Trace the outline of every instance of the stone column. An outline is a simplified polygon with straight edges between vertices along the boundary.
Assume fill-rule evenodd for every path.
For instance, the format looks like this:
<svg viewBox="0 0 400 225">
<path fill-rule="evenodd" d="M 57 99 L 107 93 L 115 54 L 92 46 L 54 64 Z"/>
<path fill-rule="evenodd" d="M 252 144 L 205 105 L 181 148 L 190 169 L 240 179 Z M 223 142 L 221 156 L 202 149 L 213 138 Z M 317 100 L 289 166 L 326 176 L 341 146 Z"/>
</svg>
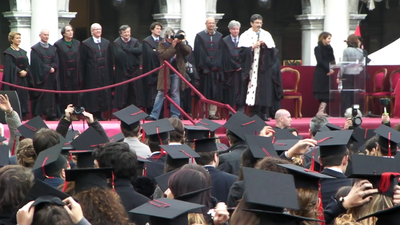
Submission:
<svg viewBox="0 0 400 225">
<path fill-rule="evenodd" d="M 318 42 L 318 37 L 321 32 L 323 32 L 324 15 L 320 14 L 319 15 L 313 14 L 305 14 L 301 15 L 297 15 L 296 18 L 301 23 L 302 27 L 302 65 L 307 66 L 316 66 L 316 61 L 314 53 L 314 49 Z"/>
<path fill-rule="evenodd" d="M 4 17 L 8 19 L 10 22 L 10 29 L 11 31 L 15 31 L 21 33 L 21 43 L 20 47 L 26 51 L 27 51 L 28 57 L 30 56 L 31 42 L 31 11 L 8 11 L 10 12 L 5 12 L 3 13 Z"/>
<path fill-rule="evenodd" d="M 348 46 L 344 42 L 347 38 L 349 34 L 349 2 L 346 0 L 325 0 L 325 11 L 324 30 L 332 34 L 332 38 L 331 45 L 334 51 L 336 62 L 340 62 L 342 58 L 343 50 Z"/>
<path fill-rule="evenodd" d="M 49 30 L 50 34 L 49 43 L 52 44 L 57 41 L 59 36 L 58 31 L 59 24 L 58 23 L 58 0 L 32 0 L 32 5 L 31 3 L 32 8 L 31 31 L 31 39 L 32 45 L 40 40 L 39 35 L 41 30 L 45 28 Z"/>
<path fill-rule="evenodd" d="M 71 23 L 69 22 L 76 17 L 77 12 L 64 12 L 60 11 L 59 13 L 58 11 L 58 35 L 59 39 L 62 38 L 61 31 L 62 28 L 67 25 Z"/>
<path fill-rule="evenodd" d="M 165 28 L 169 27 L 173 29 L 174 29 L 175 32 L 180 29 L 181 21 L 181 14 L 179 13 L 160 13 L 158 14 L 154 14 L 152 15 L 154 19 L 161 23 L 163 26 L 163 30 L 161 36 L 162 37 L 163 37 Z"/>
<path fill-rule="evenodd" d="M 206 1 L 204 0 L 195 0 L 197 1 L 189 0 L 181 0 L 181 10 L 182 14 L 181 25 L 181 29 L 185 31 L 186 32 L 187 40 L 192 47 L 194 47 L 194 40 L 197 33 L 205 29 L 206 11 Z"/>
<path fill-rule="evenodd" d="M 361 20 L 364 20 L 367 15 L 368 14 L 350 14 L 349 17 L 349 35 L 352 34 L 354 34 L 357 26 Z"/>
</svg>

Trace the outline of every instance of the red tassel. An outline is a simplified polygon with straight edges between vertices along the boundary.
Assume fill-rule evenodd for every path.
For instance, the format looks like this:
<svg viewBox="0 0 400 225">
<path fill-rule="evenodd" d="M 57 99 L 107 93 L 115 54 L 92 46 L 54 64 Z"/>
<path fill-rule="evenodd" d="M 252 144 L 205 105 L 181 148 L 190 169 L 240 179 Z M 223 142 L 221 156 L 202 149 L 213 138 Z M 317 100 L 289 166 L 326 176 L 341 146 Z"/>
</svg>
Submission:
<svg viewBox="0 0 400 225">
<path fill-rule="evenodd" d="M 143 176 L 146 177 L 147 177 L 147 166 L 145 163 L 143 171 Z"/>
<path fill-rule="evenodd" d="M 112 188 L 114 191 L 115 193 L 115 179 L 114 172 L 112 172 Z"/>
<path fill-rule="evenodd" d="M 15 154 L 16 140 L 17 136 L 15 134 L 14 137 L 13 145 L 11 155 L 12 156 L 16 155 Z"/>
<path fill-rule="evenodd" d="M 320 181 L 319 184 L 319 197 L 318 197 L 320 201 L 318 202 L 320 202 L 319 207 L 318 219 L 321 220 L 325 221 L 324 215 L 324 211 L 322 203 L 321 187 Z M 325 223 L 323 222 L 318 223 L 321 225 L 325 225 Z"/>
<path fill-rule="evenodd" d="M 386 172 L 382 174 L 381 177 L 380 181 L 378 185 L 380 191 L 383 193 L 387 192 L 389 189 L 391 184 L 391 180 L 392 176 L 397 177 L 399 177 L 400 175 L 400 173 Z"/>
<path fill-rule="evenodd" d="M 311 171 L 315 171 L 315 156 L 314 158 L 315 154 L 315 148 L 312 154 L 312 160 L 310 169 Z"/>
<path fill-rule="evenodd" d="M 45 177 L 49 179 L 54 179 L 54 177 L 47 176 L 45 170 L 44 165 L 45 167 L 45 164 L 49 157 L 46 157 L 42 164 L 42 171 Z"/>
<path fill-rule="evenodd" d="M 145 140 L 145 131 L 143 129 L 142 137 L 142 141 L 144 144 Z"/>
</svg>

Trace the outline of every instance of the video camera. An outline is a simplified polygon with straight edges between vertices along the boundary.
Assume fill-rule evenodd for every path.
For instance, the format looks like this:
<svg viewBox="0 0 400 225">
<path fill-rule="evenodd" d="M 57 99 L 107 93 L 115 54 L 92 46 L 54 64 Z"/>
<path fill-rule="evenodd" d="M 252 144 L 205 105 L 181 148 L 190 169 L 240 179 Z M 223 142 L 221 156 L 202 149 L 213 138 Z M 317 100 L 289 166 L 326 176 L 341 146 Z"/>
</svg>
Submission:
<svg viewBox="0 0 400 225">
<path fill-rule="evenodd" d="M 352 119 L 351 117 L 352 122 L 352 126 L 353 128 L 358 127 L 362 124 L 362 120 L 361 115 L 360 117 L 358 113 L 360 106 L 357 104 L 356 104 L 352 106 Z"/>
<path fill-rule="evenodd" d="M 168 39 L 175 39 L 175 38 L 179 40 L 181 40 L 185 39 L 185 36 L 182 34 L 177 34 L 175 35 L 170 35 L 169 34 Z"/>
</svg>

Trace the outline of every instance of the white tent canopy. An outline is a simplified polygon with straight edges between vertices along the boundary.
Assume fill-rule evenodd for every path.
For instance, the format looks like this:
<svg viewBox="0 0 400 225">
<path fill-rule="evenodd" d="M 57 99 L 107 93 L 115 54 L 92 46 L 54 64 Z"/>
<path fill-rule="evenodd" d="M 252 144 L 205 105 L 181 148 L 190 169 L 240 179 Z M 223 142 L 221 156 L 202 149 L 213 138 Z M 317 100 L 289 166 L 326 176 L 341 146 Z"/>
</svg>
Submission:
<svg viewBox="0 0 400 225">
<path fill-rule="evenodd" d="M 373 53 L 368 56 L 371 60 L 372 61 L 368 64 L 370 65 L 400 65 L 400 59 L 399 55 L 400 49 L 400 38 L 395 41 L 381 49 Z"/>
</svg>

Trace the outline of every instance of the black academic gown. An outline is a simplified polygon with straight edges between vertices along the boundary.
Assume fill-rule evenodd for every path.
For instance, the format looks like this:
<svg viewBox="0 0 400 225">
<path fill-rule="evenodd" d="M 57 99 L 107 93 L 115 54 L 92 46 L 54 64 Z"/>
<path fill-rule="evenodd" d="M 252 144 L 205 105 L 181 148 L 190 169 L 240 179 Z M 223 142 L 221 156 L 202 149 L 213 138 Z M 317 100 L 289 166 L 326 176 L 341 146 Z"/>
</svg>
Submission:
<svg viewBox="0 0 400 225">
<path fill-rule="evenodd" d="M 236 47 L 232 40 L 231 35 L 229 35 L 223 38 L 223 51 L 222 49 L 223 54 L 222 58 L 224 73 L 223 93 L 224 99 L 224 103 L 228 104 L 232 106 L 239 105 L 245 105 L 246 92 L 247 90 L 246 83 L 241 77 L 239 52 L 240 48 Z"/>
<path fill-rule="evenodd" d="M 149 201 L 150 201 L 150 199 L 136 192 L 129 179 L 117 179 L 119 178 L 115 179 L 114 185 L 116 193 L 120 196 L 121 201 L 126 211 L 129 216 L 131 222 L 133 222 L 137 225 L 143 225 L 149 222 L 149 217 L 144 215 L 140 215 L 129 213 L 129 211 Z"/>
<path fill-rule="evenodd" d="M 125 43 L 119 36 L 114 42 L 115 69 L 116 81 L 117 83 L 131 79 L 140 75 L 140 56 L 142 53 L 142 46 L 140 42 L 135 38 L 131 38 L 129 42 Z M 144 103 L 143 86 L 143 79 L 138 80 L 115 88 L 114 101 L 114 107 L 121 109 L 133 104 L 139 107 L 142 107 Z"/>
<path fill-rule="evenodd" d="M 80 62 L 82 67 L 83 79 L 82 85 L 83 89 L 88 89 L 106 86 L 114 83 L 114 77 L 112 57 L 111 44 L 107 39 L 101 38 L 101 43 L 99 44 L 95 43 L 92 37 L 90 37 L 83 41 L 81 47 L 81 58 Z M 87 111 L 92 113 L 108 111 L 112 109 L 111 89 L 106 89 L 104 90 L 84 93 L 82 97 L 82 106 L 84 106 Z"/>
<path fill-rule="evenodd" d="M 205 168 L 209 173 L 211 178 L 212 184 L 212 188 L 211 193 L 212 191 L 212 196 L 216 198 L 218 202 L 226 202 L 227 200 L 228 194 L 230 189 L 234 182 L 236 182 L 238 178 L 237 176 L 221 171 L 211 166 L 205 166 Z"/>
<path fill-rule="evenodd" d="M 348 178 L 343 174 L 329 169 L 322 169 L 321 174 L 327 175 L 337 178 L 335 179 L 321 179 L 321 191 L 322 203 L 325 210 L 326 207 L 332 198 L 330 197 L 334 197 L 339 189 L 344 186 L 352 186 L 352 180 Z"/>
<path fill-rule="evenodd" d="M 80 58 L 80 47 L 81 43 L 77 40 L 73 39 L 71 41 L 71 45 L 69 45 L 65 42 L 64 38 L 59 40 L 53 45 L 57 48 L 57 52 L 59 61 L 59 76 L 60 90 L 66 91 L 77 90 L 82 90 L 82 75 L 79 62 Z M 75 106 L 80 106 L 80 94 L 62 94 L 60 104 L 60 110 L 64 110 L 69 104 L 73 104 Z"/>
<path fill-rule="evenodd" d="M 166 161 L 167 155 L 164 155 L 157 159 L 157 157 L 160 153 L 156 154 L 154 154 L 150 157 L 147 159 L 151 161 L 149 162 L 147 162 L 146 165 L 146 177 L 153 179 L 163 174 L 164 174 L 164 165 Z"/>
<path fill-rule="evenodd" d="M 160 66 L 160 62 L 158 50 L 158 45 L 163 39 L 160 37 L 158 42 L 154 41 L 153 37 L 150 35 L 143 40 L 142 45 L 142 74 L 146 73 Z M 157 94 L 157 85 L 159 70 L 150 75 L 143 78 L 144 98 L 145 96 L 143 107 L 149 108 L 149 107 L 153 106 L 154 101 Z"/>
<path fill-rule="evenodd" d="M 280 68 L 280 61 L 277 55 L 279 51 L 275 48 L 269 48 L 262 46 L 260 50 L 260 57 L 259 61 L 258 72 L 255 106 L 263 106 L 270 107 L 273 112 L 280 109 L 280 100 L 283 99 L 283 89 Z M 251 47 L 246 48 L 242 47 L 240 50 L 240 56 L 242 72 L 242 80 L 249 80 L 249 73 L 252 67 L 253 59 L 253 52 Z"/>
<path fill-rule="evenodd" d="M 34 82 L 29 66 L 29 62 L 27 56 L 27 52 L 21 48 L 19 51 L 15 51 L 10 47 L 4 51 L 5 60 L 3 74 L 3 81 L 14 84 L 26 87 L 33 87 Z M 26 114 L 30 112 L 29 107 L 29 91 L 17 88 L 2 84 L 2 90 L 16 90 L 19 98 L 21 109 L 21 114 Z M 27 75 L 25 77 L 21 77 L 19 73 L 23 70 L 27 71 Z"/>
<path fill-rule="evenodd" d="M 223 37 L 220 32 L 216 32 L 212 35 L 210 35 L 204 31 L 202 31 L 197 34 L 195 38 L 194 49 L 194 56 L 196 63 L 196 68 L 199 74 L 200 78 L 200 87 L 199 91 L 207 98 L 212 100 L 223 101 L 223 96 L 222 85 L 224 81 L 222 61 L 222 49 L 223 43 L 222 39 Z"/>
<path fill-rule="evenodd" d="M 226 205 L 227 203 L 228 208 L 236 207 L 241 199 L 242 199 L 245 187 L 244 185 L 244 181 L 242 180 L 240 181 L 236 181 L 232 186 L 229 191 L 227 200 Z"/>
<path fill-rule="evenodd" d="M 227 150 L 228 153 L 222 154 L 220 155 L 219 160 L 219 164 L 218 169 L 225 172 L 238 176 L 239 174 L 241 164 L 241 160 L 243 152 L 248 146 L 245 142 L 238 142 L 233 145 L 228 149 Z"/>
<path fill-rule="evenodd" d="M 31 71 L 35 82 L 36 88 L 42 89 L 53 90 L 59 90 L 59 69 L 58 62 L 59 62 L 55 47 L 49 44 L 48 43 L 49 47 L 47 48 L 42 47 L 39 42 L 35 45 L 31 47 Z M 49 118 L 50 117 L 60 117 L 61 113 L 58 107 L 59 101 L 59 94 L 52 93 L 36 92 L 32 101 L 32 110 L 33 116 L 44 115 Z M 54 73 L 50 73 L 51 68 L 54 68 L 55 72 Z"/>
</svg>

